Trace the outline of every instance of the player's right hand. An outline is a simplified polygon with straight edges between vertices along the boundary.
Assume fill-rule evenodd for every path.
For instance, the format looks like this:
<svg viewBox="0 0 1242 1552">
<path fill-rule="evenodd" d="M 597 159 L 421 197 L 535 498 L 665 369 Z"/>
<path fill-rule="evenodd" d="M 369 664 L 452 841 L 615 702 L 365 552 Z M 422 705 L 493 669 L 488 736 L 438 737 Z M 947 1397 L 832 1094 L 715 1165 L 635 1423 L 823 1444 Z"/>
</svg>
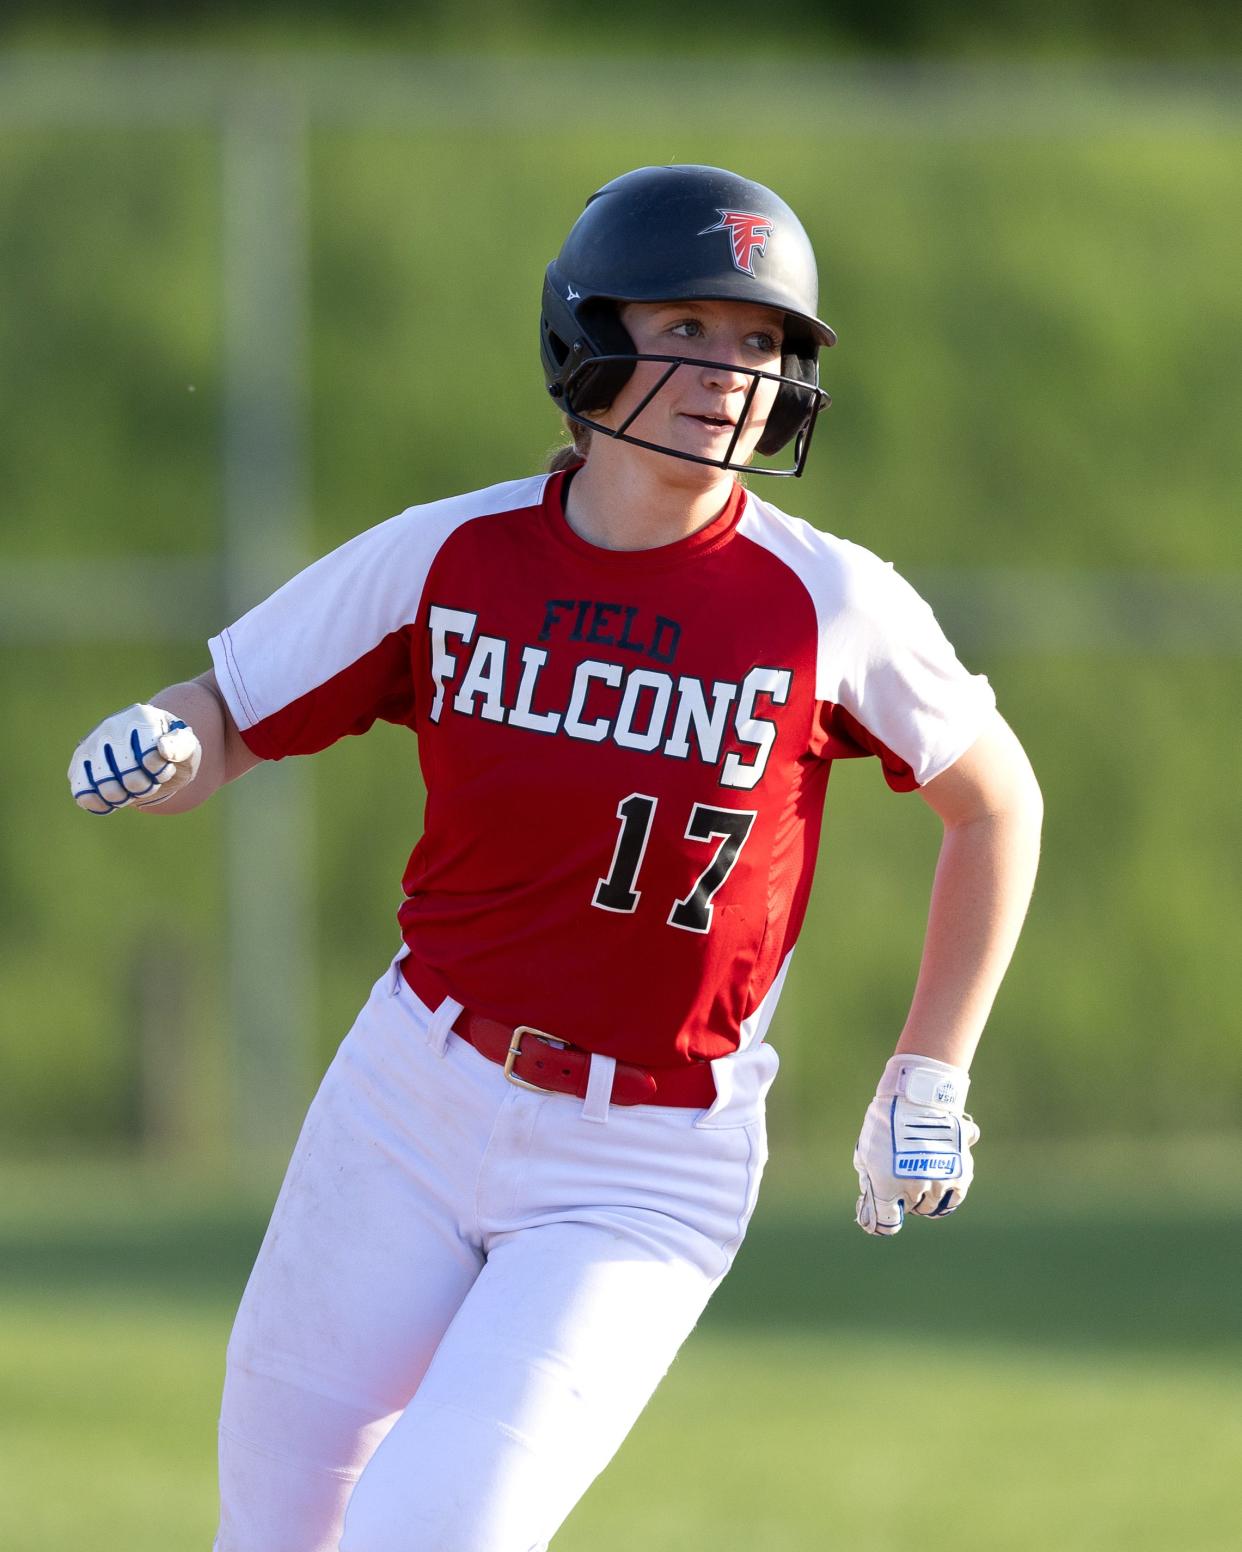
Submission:
<svg viewBox="0 0 1242 1552">
<path fill-rule="evenodd" d="M 105 719 L 78 744 L 69 768 L 68 777 L 72 796 L 79 806 L 92 814 L 106 815 L 122 807 L 147 807 L 163 801 L 195 778 L 201 758 L 201 747 L 193 729 L 172 714 L 153 705 L 135 704 Z"/>
</svg>

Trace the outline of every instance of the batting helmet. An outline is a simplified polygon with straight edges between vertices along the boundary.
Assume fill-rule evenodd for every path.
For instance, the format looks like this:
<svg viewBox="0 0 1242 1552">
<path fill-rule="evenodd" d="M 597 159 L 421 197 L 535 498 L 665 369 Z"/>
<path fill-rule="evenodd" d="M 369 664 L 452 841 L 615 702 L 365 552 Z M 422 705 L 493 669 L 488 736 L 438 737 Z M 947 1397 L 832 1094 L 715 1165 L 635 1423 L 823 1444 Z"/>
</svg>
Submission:
<svg viewBox="0 0 1242 1552">
<path fill-rule="evenodd" d="M 794 441 L 795 465 L 787 469 L 754 468 L 756 474 L 801 475 L 817 413 L 831 401 L 818 386 L 818 350 L 836 343 L 834 330 L 817 317 L 818 285 L 815 257 L 807 235 L 793 211 L 767 187 L 723 169 L 698 164 L 640 168 L 615 179 L 593 194 L 546 273 L 541 314 L 541 354 L 548 391 L 571 420 L 607 435 L 693 461 L 730 469 L 747 467 L 730 462 L 736 435 L 723 459 L 708 459 L 628 436 L 628 427 L 680 365 L 732 365 L 673 357 L 639 355 L 619 316 L 620 302 L 746 301 L 784 313 L 784 340 L 780 374 L 747 370 L 753 379 L 746 409 L 761 378 L 774 378 L 780 385 L 757 451 L 770 456 Z M 608 407 L 631 376 L 638 359 L 668 362 L 668 371 L 618 430 L 590 417 Z"/>
</svg>

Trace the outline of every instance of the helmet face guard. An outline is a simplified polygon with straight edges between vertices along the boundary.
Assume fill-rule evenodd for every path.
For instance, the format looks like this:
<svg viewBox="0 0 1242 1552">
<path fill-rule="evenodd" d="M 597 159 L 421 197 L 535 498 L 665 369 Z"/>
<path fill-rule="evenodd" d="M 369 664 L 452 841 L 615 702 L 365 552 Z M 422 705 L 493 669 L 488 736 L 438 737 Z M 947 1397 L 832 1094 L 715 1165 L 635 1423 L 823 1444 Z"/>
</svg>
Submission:
<svg viewBox="0 0 1242 1552">
<path fill-rule="evenodd" d="M 673 457 L 726 470 L 780 477 L 801 476 L 818 414 L 832 401 L 826 391 L 783 374 L 739 367 L 707 359 L 630 352 L 586 357 L 570 370 L 563 385 L 553 392 L 566 415 L 574 422 L 600 434 Z M 630 434 L 630 428 L 680 368 L 721 368 L 751 379 L 725 455 L 720 460 L 683 451 Z M 746 424 L 760 381 L 775 381 L 780 387 L 768 425 L 775 419 L 783 396 L 794 396 L 801 412 L 794 435 L 794 461 L 790 467 L 776 469 L 733 460 L 733 454 Z M 590 393 L 591 386 L 599 382 L 600 369 L 624 369 L 626 381 L 638 362 L 666 363 L 666 369 L 618 427 L 609 427 L 585 413 L 590 398 L 598 398 L 598 392 Z M 756 450 L 767 451 L 765 444 L 773 441 L 772 429 L 766 428 Z M 779 451 L 790 439 L 778 428 L 779 441 L 770 451 Z"/>
<path fill-rule="evenodd" d="M 818 286 L 814 254 L 797 216 L 771 190 L 721 168 L 682 165 L 639 169 L 615 180 L 593 195 L 546 273 L 541 320 L 541 355 L 549 393 L 570 419 L 599 433 L 689 461 L 756 474 L 801 475 L 817 414 L 831 401 L 818 386 L 818 351 L 836 342 L 833 330 L 817 316 Z M 784 343 L 780 373 L 761 372 L 720 361 L 639 354 L 620 318 L 625 302 L 740 301 L 767 307 L 784 315 Z M 752 377 L 744 408 L 724 460 L 687 453 L 630 435 L 629 427 L 681 365 L 720 368 Z M 778 392 L 756 450 L 767 457 L 794 443 L 793 467 L 778 469 L 735 463 L 733 455 L 760 380 L 776 380 Z M 613 402 L 641 359 L 667 363 L 668 369 L 618 429 L 604 425 L 595 417 Z"/>
</svg>

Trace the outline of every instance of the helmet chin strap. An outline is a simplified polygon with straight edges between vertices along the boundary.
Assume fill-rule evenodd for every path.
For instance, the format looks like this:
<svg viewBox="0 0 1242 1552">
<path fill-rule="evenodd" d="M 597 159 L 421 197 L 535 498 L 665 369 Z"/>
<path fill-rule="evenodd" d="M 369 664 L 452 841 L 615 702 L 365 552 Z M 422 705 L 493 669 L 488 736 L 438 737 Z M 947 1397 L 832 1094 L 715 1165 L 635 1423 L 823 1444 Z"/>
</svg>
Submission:
<svg viewBox="0 0 1242 1552">
<path fill-rule="evenodd" d="M 760 381 L 765 379 L 804 388 L 808 386 L 780 374 L 733 366 L 727 363 L 696 358 L 643 354 L 590 356 L 573 372 L 565 384 L 563 409 L 570 419 L 594 432 L 671 457 L 724 470 L 778 477 L 801 476 L 815 418 L 828 401 L 828 395 L 816 387 L 817 401 L 795 440 L 795 466 L 788 469 L 770 469 L 732 461 L 735 448 L 747 421 Z M 751 381 L 724 458 L 716 459 L 691 453 L 629 434 L 629 429 L 681 366 L 712 368 L 750 376 Z M 591 367 L 610 362 L 644 362 L 669 363 L 665 371 L 618 427 L 609 427 L 577 410 L 572 402 L 575 384 Z"/>
</svg>

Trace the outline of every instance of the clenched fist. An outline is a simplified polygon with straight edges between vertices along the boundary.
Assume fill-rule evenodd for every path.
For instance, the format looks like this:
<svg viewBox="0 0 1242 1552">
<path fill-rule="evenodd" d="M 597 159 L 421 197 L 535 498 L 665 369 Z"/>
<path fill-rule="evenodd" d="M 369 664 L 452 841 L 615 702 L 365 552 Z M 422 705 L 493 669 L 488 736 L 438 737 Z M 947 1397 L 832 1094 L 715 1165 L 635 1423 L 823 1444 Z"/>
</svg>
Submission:
<svg viewBox="0 0 1242 1552">
<path fill-rule="evenodd" d="M 194 779 L 201 761 L 201 744 L 191 728 L 168 712 L 149 704 L 135 704 L 105 719 L 79 743 L 69 767 L 68 778 L 74 800 L 89 813 L 105 815 L 124 807 L 147 807 L 163 801 Z"/>
</svg>

